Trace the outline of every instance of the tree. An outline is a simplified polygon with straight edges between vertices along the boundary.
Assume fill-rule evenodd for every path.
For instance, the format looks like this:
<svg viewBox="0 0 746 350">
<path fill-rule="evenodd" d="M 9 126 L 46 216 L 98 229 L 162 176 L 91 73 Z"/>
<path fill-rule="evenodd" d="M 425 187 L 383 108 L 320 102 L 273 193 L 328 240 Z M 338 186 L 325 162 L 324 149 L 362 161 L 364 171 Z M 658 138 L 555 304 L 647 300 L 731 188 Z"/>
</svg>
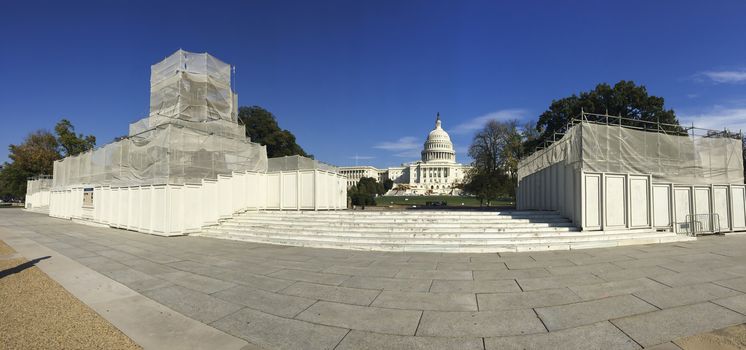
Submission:
<svg viewBox="0 0 746 350">
<path fill-rule="evenodd" d="M 63 119 L 55 125 L 56 138 L 50 131 L 41 130 L 33 132 L 27 136 L 20 145 L 9 145 L 9 157 L 12 162 L 5 164 L 0 172 L 0 196 L 18 199 L 24 198 L 26 191 L 26 182 L 29 177 L 40 175 L 52 175 L 54 161 L 90 150 L 95 147 L 96 137 L 91 135 L 75 134 L 73 124 L 68 119 Z"/>
<path fill-rule="evenodd" d="M 79 154 L 94 148 L 96 143 L 96 137 L 92 135 L 88 135 L 78 134 L 76 135 L 74 127 L 68 119 L 62 119 L 56 124 L 55 129 L 57 136 L 57 140 L 61 149 L 61 155 L 65 157 Z"/>
<path fill-rule="evenodd" d="M 289 131 L 280 128 L 275 117 L 272 113 L 261 107 L 257 106 L 239 107 L 238 120 L 245 125 L 246 135 L 251 141 L 266 145 L 267 150 L 267 154 L 269 158 L 294 155 L 298 155 L 312 158 L 313 156 L 306 153 L 296 142 L 295 136 Z"/>
<path fill-rule="evenodd" d="M 59 146 L 58 140 L 48 131 L 39 130 L 28 135 L 20 145 L 9 145 L 9 157 L 13 163 L 6 163 L 0 173 L 0 195 L 19 199 L 24 197 L 26 192 L 26 182 L 29 177 L 46 174 L 52 174 L 53 166 L 54 161 L 61 158 L 58 150 Z"/>
<path fill-rule="evenodd" d="M 623 121 L 621 124 L 642 127 L 646 126 L 638 121 L 658 122 L 667 124 L 680 125 L 673 110 L 664 108 L 664 99 L 660 97 L 649 95 L 645 86 L 637 85 L 633 82 L 621 80 L 612 87 L 605 83 L 598 84 L 593 90 L 553 101 L 547 110 L 539 116 L 535 129 L 541 133 L 538 139 L 527 142 L 526 147 L 531 149 L 552 137 L 553 133 L 565 127 L 572 118 L 579 117 L 582 111 L 590 113 L 605 114 L 627 118 L 632 121 Z M 677 127 L 665 127 L 671 131 L 682 131 Z"/>
<path fill-rule="evenodd" d="M 357 184 L 348 190 L 348 195 L 351 200 L 353 205 L 361 205 L 363 208 L 367 205 L 375 205 L 375 196 L 384 194 L 385 192 L 384 186 L 375 179 L 370 177 L 362 177 Z"/>
<path fill-rule="evenodd" d="M 388 191 L 392 189 L 394 185 L 394 183 L 392 179 L 391 179 L 388 178 L 383 181 L 383 185 L 384 191 Z"/>
<path fill-rule="evenodd" d="M 468 154 L 473 158 L 472 168 L 468 174 L 463 187 L 465 192 L 473 194 L 479 198 L 481 202 L 487 201 L 487 203 L 502 196 L 514 196 L 518 162 L 524 154 L 523 143 L 523 137 L 519 131 L 515 120 L 500 122 L 493 120 L 487 123 L 482 130 L 475 135 Z"/>
</svg>

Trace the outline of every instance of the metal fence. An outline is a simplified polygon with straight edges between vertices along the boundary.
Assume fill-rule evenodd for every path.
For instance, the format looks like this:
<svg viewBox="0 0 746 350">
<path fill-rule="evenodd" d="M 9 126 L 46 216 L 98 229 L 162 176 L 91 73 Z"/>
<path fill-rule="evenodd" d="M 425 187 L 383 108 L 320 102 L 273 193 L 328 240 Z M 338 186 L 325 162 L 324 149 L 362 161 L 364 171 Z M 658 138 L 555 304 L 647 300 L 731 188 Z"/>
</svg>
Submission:
<svg viewBox="0 0 746 350">
<path fill-rule="evenodd" d="M 678 226 L 681 232 L 691 236 L 695 236 L 701 234 L 714 234 L 720 232 L 720 221 L 718 213 L 708 213 L 706 214 L 687 214 L 685 223 L 680 223 Z"/>
</svg>

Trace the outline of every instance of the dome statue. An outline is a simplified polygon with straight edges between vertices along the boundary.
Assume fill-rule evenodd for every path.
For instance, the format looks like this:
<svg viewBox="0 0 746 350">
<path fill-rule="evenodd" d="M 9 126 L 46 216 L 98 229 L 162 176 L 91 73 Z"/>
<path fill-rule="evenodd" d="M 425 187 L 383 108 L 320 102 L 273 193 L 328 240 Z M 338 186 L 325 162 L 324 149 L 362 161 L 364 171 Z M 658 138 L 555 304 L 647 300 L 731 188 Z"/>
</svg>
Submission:
<svg viewBox="0 0 746 350">
<path fill-rule="evenodd" d="M 439 112 L 436 117 L 435 128 L 430 132 L 424 145 L 424 149 L 421 153 L 422 161 L 426 163 L 455 163 L 456 161 L 454 148 L 449 135 L 446 131 L 442 129 Z"/>
</svg>

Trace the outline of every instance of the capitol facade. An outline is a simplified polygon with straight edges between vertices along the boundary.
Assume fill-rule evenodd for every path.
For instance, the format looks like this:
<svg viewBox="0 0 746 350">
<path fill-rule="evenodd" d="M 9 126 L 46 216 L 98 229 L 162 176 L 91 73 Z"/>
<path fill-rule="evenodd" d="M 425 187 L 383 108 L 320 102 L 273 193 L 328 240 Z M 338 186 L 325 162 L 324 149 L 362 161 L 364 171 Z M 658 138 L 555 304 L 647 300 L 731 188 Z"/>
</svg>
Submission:
<svg viewBox="0 0 746 350">
<path fill-rule="evenodd" d="M 389 167 L 385 169 L 380 169 L 370 166 L 339 167 L 339 172 L 347 178 L 347 188 L 354 186 L 362 177 L 372 177 L 381 182 L 391 178 L 395 186 L 385 195 L 460 195 L 462 191 L 456 187 L 462 183 L 470 167 L 456 162 L 456 154 L 449 135 L 442 127 L 439 113 L 436 118 L 435 127 L 428 135 L 421 153 L 421 160 L 409 163 L 405 163 L 397 167 Z"/>
</svg>

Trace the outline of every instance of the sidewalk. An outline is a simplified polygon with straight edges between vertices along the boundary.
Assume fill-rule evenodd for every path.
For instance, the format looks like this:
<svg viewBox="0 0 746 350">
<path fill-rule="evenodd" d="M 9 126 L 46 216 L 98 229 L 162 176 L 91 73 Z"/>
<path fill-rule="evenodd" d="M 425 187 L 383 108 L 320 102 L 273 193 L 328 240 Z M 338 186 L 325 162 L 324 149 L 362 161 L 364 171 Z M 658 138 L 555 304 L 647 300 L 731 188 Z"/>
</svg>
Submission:
<svg viewBox="0 0 746 350">
<path fill-rule="evenodd" d="M 26 212 L 0 210 L 0 236 L 26 257 L 53 256 L 37 263 L 41 269 L 144 348 L 177 348 L 193 341 L 209 348 L 332 349 L 390 348 L 465 349 L 540 348 L 591 349 L 637 349 L 644 347 L 678 348 L 672 341 L 686 345 L 682 338 L 746 322 L 746 236 L 706 237 L 691 242 L 571 251 L 495 254 L 392 253 L 287 247 L 193 237 L 160 237 L 114 229 L 85 226 Z"/>
</svg>

